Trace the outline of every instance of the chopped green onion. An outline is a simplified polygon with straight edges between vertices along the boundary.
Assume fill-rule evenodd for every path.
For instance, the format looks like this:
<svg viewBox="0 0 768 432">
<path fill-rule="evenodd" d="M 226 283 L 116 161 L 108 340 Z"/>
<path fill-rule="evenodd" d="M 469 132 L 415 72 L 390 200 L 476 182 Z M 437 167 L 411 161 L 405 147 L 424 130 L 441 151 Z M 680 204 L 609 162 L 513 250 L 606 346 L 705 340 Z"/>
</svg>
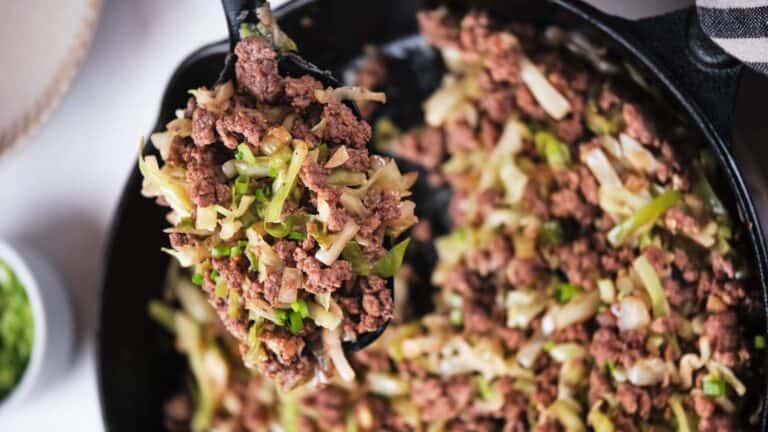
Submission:
<svg viewBox="0 0 768 432">
<path fill-rule="evenodd" d="M 264 228 L 266 232 L 275 238 L 282 238 L 287 236 L 291 232 L 292 226 L 287 220 L 285 221 L 277 222 L 273 223 L 267 222 L 264 223 Z"/>
<path fill-rule="evenodd" d="M 234 191 L 234 195 L 240 196 L 248 193 L 250 180 L 247 176 L 240 175 L 236 179 L 233 186 Z"/>
<path fill-rule="evenodd" d="M 291 303 L 291 309 L 295 312 L 299 313 L 302 318 L 306 318 L 309 317 L 309 309 L 308 305 L 305 300 L 299 299 Z"/>
<path fill-rule="evenodd" d="M 551 245 L 558 245 L 562 243 L 563 239 L 563 234 L 562 227 L 558 219 L 553 219 L 547 221 L 542 224 L 539 230 L 539 239 L 545 243 Z"/>
<path fill-rule="evenodd" d="M 225 257 L 230 255 L 231 249 L 230 247 L 226 246 L 216 246 L 211 248 L 210 252 L 212 257 L 218 258 L 219 257 Z"/>
<path fill-rule="evenodd" d="M 450 310 L 449 317 L 449 321 L 452 325 L 457 326 L 461 326 L 463 323 L 463 314 L 462 310 L 458 308 L 455 308 Z"/>
<path fill-rule="evenodd" d="M 293 311 L 289 313 L 289 330 L 294 334 L 300 332 L 304 328 L 302 315 L 299 312 Z"/>
<path fill-rule="evenodd" d="M 294 231 L 293 231 L 288 234 L 288 238 L 293 240 L 302 241 L 306 239 L 307 237 L 306 233 Z"/>
<path fill-rule="evenodd" d="M 555 297 L 559 303 L 565 303 L 569 301 L 578 294 L 582 292 L 582 288 L 580 286 L 569 283 L 560 283 L 556 285 L 555 292 Z"/>
<path fill-rule="evenodd" d="M 555 343 L 554 341 L 546 341 L 543 346 L 543 350 L 546 352 L 548 352 L 554 348 L 556 344 Z"/>
<path fill-rule="evenodd" d="M 395 274 L 402 264 L 404 256 L 411 238 L 407 238 L 390 249 L 385 256 L 380 259 L 373 265 L 372 272 L 378 276 L 385 278 L 391 277 Z"/>
<path fill-rule="evenodd" d="M 246 143 L 242 143 L 238 145 L 235 156 L 237 160 L 240 160 L 248 164 L 255 164 L 257 161 L 256 157 Z"/>
<path fill-rule="evenodd" d="M 278 175 L 278 170 L 274 167 L 269 167 L 268 174 L 269 177 L 276 178 Z"/>
<path fill-rule="evenodd" d="M 247 253 L 246 255 L 249 260 L 251 264 L 249 268 L 249 271 L 253 271 L 254 272 L 258 271 L 259 261 L 258 257 L 251 253 Z"/>
<path fill-rule="evenodd" d="M 285 310 L 279 309 L 275 309 L 274 312 L 280 326 L 281 325 L 285 325 L 288 320 L 288 312 Z"/>
<path fill-rule="evenodd" d="M 195 273 L 192 277 L 191 279 L 194 284 L 199 286 L 202 285 L 204 279 L 202 274 L 198 273 Z"/>
<path fill-rule="evenodd" d="M 211 270 L 210 275 L 210 277 L 211 281 L 216 282 L 218 281 L 220 275 L 219 274 L 216 270 Z"/>
<path fill-rule="evenodd" d="M 229 297 L 228 314 L 231 318 L 235 319 L 239 318 L 239 317 L 242 312 L 241 306 L 240 297 L 235 290 L 229 290 Z"/>
<path fill-rule="evenodd" d="M 257 202 L 263 202 L 267 201 L 271 198 L 272 194 L 272 189 L 268 186 L 263 186 L 257 189 L 256 188 L 255 195 L 254 193 Z"/>
<path fill-rule="evenodd" d="M 676 204 L 680 198 L 680 192 L 670 189 L 665 191 L 650 202 L 644 206 L 637 210 L 635 214 L 614 227 L 609 232 L 607 236 L 610 243 L 616 247 L 620 245 L 629 238 L 645 227 L 649 227 L 670 208 Z"/>
<path fill-rule="evenodd" d="M 704 379 L 702 385 L 702 389 L 704 394 L 717 397 L 725 395 L 726 386 L 724 380 L 710 375 L 707 375 Z"/>
<path fill-rule="evenodd" d="M 237 256 L 241 256 L 243 253 L 243 249 L 242 247 L 238 245 L 239 246 L 233 246 L 230 250 L 230 256 L 235 257 Z"/>
<path fill-rule="evenodd" d="M 754 345 L 756 349 L 764 349 L 766 346 L 766 340 L 764 336 L 760 335 L 756 335 L 754 338 Z"/>
<path fill-rule="evenodd" d="M 229 291 L 228 286 L 224 283 L 220 283 L 216 285 L 215 290 L 215 295 L 219 298 L 223 298 L 227 295 Z"/>
<path fill-rule="evenodd" d="M 535 133 L 534 138 L 535 146 L 538 152 L 545 157 L 549 165 L 554 168 L 561 168 L 567 166 L 570 162 L 571 158 L 570 154 L 570 150 L 567 144 L 558 139 L 555 135 L 549 132 L 540 131 Z"/>
<path fill-rule="evenodd" d="M 478 392 L 483 399 L 489 399 L 493 397 L 494 391 L 489 380 L 482 376 L 478 376 L 476 379 L 476 385 Z"/>
</svg>

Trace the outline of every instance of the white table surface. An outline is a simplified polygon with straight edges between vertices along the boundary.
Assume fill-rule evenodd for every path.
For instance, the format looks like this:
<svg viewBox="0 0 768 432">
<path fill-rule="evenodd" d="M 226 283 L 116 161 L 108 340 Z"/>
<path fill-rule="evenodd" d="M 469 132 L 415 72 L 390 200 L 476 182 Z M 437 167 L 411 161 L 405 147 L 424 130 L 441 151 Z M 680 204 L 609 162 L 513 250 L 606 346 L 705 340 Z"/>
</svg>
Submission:
<svg viewBox="0 0 768 432">
<path fill-rule="evenodd" d="M 97 395 L 94 354 L 94 337 L 105 237 L 124 182 L 135 161 L 140 136 L 153 125 L 158 109 L 159 98 L 171 73 L 180 60 L 200 45 L 226 36 L 218 0 L 106 0 L 92 49 L 70 92 L 45 126 L 17 151 L 0 161 L 0 237 L 23 241 L 43 252 L 59 270 L 71 293 L 77 321 L 77 342 L 69 371 L 18 410 L 0 419 L 0 431 L 103 431 Z M 601 0 L 615 10 L 626 7 L 634 15 L 640 14 L 634 1 Z"/>
</svg>

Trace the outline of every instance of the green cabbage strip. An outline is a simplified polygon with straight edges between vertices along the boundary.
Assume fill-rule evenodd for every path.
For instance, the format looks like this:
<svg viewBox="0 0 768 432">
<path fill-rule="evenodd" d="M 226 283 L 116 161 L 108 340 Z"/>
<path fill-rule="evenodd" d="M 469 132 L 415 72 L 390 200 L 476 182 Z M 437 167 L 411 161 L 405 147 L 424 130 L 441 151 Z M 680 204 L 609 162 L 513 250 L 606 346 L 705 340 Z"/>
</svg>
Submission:
<svg viewBox="0 0 768 432">
<path fill-rule="evenodd" d="M 351 263 L 352 267 L 352 273 L 360 275 L 366 275 L 373 274 L 383 278 L 388 278 L 393 276 L 401 266 L 404 258 L 405 253 L 410 242 L 410 238 L 407 238 L 390 249 L 387 254 L 374 263 L 370 263 L 364 254 L 361 247 L 356 242 L 350 241 L 345 247 L 342 253 L 343 258 Z"/>
<path fill-rule="evenodd" d="M 395 274 L 402 264 L 406 250 L 410 242 L 410 238 L 407 238 L 390 249 L 385 256 L 378 260 L 372 267 L 372 272 L 376 275 L 383 278 L 387 278 L 391 277 Z"/>
<path fill-rule="evenodd" d="M 674 395 L 669 398 L 669 403 L 675 417 L 677 425 L 677 432 L 693 432 L 696 430 L 692 425 L 680 398 L 678 395 Z"/>
<path fill-rule="evenodd" d="M 289 194 L 295 185 L 301 168 L 308 154 L 308 148 L 307 143 L 301 140 L 294 140 L 294 150 L 292 158 L 283 182 L 276 190 L 272 199 L 264 210 L 264 220 L 268 223 L 275 223 L 281 221 L 281 217 L 283 205 Z"/>
<path fill-rule="evenodd" d="M 633 267 L 638 274 L 649 295 L 652 303 L 652 307 L 654 318 L 669 316 L 670 310 L 665 293 L 658 276 L 655 270 L 648 260 L 645 255 L 640 255 L 633 263 Z"/>
<path fill-rule="evenodd" d="M 623 243 L 629 238 L 636 234 L 643 228 L 651 225 L 669 209 L 679 201 L 681 195 L 678 191 L 670 189 L 665 191 L 650 202 L 639 209 L 635 214 L 613 228 L 609 232 L 607 236 L 610 243 L 616 248 Z"/>
<path fill-rule="evenodd" d="M 144 147 L 144 141 L 142 137 L 140 144 L 138 161 L 139 169 L 146 181 L 158 188 L 173 210 L 183 218 L 187 218 L 191 216 L 192 208 L 192 203 L 184 186 L 178 181 L 162 171 L 159 167 L 154 156 L 143 157 Z"/>
</svg>

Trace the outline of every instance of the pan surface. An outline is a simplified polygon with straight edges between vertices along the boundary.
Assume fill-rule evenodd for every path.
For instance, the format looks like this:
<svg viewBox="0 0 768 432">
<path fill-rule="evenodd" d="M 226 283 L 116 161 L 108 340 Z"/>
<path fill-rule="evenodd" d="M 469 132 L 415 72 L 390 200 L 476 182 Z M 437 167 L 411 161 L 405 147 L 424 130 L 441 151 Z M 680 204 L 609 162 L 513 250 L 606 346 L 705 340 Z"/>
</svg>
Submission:
<svg viewBox="0 0 768 432">
<path fill-rule="evenodd" d="M 113 226 L 104 275 L 98 349 L 99 385 L 104 422 L 108 431 L 162 430 L 162 403 L 182 387 L 185 379 L 184 359 L 174 352 L 171 338 L 147 316 L 146 309 L 149 299 L 161 297 L 169 258 L 159 250 L 167 241 L 162 231 L 166 224 L 163 210 L 150 200 L 140 197 L 141 179 L 138 169 L 134 169 L 124 190 Z M 417 36 L 415 14 L 419 3 L 412 0 L 307 0 L 293 2 L 276 11 L 283 29 L 292 36 L 309 60 L 341 77 L 360 55 L 367 44 L 383 45 L 390 65 L 389 104 L 382 110 L 400 126 L 407 127 L 421 122 L 420 101 L 439 85 L 443 70 L 441 61 Z M 755 271 L 754 289 L 765 289 L 766 247 L 755 210 L 738 169 L 716 124 L 704 115 L 705 109 L 668 74 L 646 47 L 633 40 L 633 35 L 624 25 L 578 2 L 526 2 L 522 8 L 519 2 L 494 2 L 489 0 L 473 2 L 482 7 L 490 7 L 501 22 L 511 19 L 576 29 L 605 42 L 619 58 L 632 62 L 657 85 L 668 104 L 687 119 L 690 127 L 701 137 L 697 142 L 711 148 L 719 160 L 722 180 L 717 186 L 728 208 L 737 209 L 739 218 L 747 229 L 743 241 L 746 256 Z M 223 63 L 228 44 L 225 40 L 204 47 L 190 55 L 179 67 L 168 83 L 154 132 L 174 117 L 174 110 L 186 103 L 188 89 L 215 82 Z M 433 190 L 421 181 L 413 192 L 421 217 L 431 219 L 438 230 L 448 228 L 444 210 L 450 193 L 445 190 Z M 415 254 L 421 259 L 416 268 L 430 268 L 431 254 L 428 248 Z M 693 153 L 698 149 L 693 148 L 682 150 Z M 765 325 L 760 319 L 754 325 Z"/>
</svg>

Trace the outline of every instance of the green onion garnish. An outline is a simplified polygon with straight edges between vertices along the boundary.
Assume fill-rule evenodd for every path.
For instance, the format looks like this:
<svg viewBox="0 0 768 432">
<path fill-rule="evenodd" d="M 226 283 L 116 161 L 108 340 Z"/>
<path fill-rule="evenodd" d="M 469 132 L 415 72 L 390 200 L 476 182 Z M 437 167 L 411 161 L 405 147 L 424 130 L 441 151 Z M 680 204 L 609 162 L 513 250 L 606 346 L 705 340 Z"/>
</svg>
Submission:
<svg viewBox="0 0 768 432">
<path fill-rule="evenodd" d="M 294 231 L 293 231 L 288 234 L 288 238 L 294 240 L 302 241 L 306 239 L 307 237 L 306 233 Z"/>
<path fill-rule="evenodd" d="M 764 336 L 762 335 L 756 335 L 754 338 L 754 345 L 756 349 L 764 349 L 766 346 L 766 340 Z"/>
<path fill-rule="evenodd" d="M 195 273 L 192 277 L 192 281 L 194 284 L 199 286 L 202 285 L 203 281 L 203 275 L 199 273 Z"/>
<path fill-rule="evenodd" d="M 234 257 L 239 256 L 243 254 L 243 248 L 238 245 L 239 246 L 233 246 L 230 250 L 230 256 Z"/>
<path fill-rule="evenodd" d="M 241 160 L 249 164 L 256 164 L 257 160 L 255 156 L 248 146 L 244 143 L 238 144 L 237 150 L 235 156 L 237 160 Z"/>
<path fill-rule="evenodd" d="M 278 325 L 285 325 L 288 320 L 288 312 L 285 310 L 279 309 L 275 309 L 275 313 L 278 323 Z"/>
<path fill-rule="evenodd" d="M 546 221 L 542 224 L 539 230 L 539 239 L 545 243 L 551 245 L 559 245 L 563 240 L 563 234 L 561 225 L 559 221 L 555 219 Z"/>
<path fill-rule="evenodd" d="M 725 394 L 725 380 L 708 375 L 703 379 L 702 389 L 705 394 L 711 396 L 721 396 Z"/>
<path fill-rule="evenodd" d="M 309 317 L 309 312 L 308 305 L 304 299 L 298 299 L 291 304 L 291 309 L 295 312 L 299 313 L 302 318 L 306 318 Z"/>
<path fill-rule="evenodd" d="M 214 283 L 218 281 L 220 275 L 219 274 L 216 270 L 211 270 L 210 274 L 210 278 Z"/>
<path fill-rule="evenodd" d="M 548 352 L 554 348 L 556 344 L 552 341 L 547 341 L 543 346 L 543 350 L 546 352 Z"/>
<path fill-rule="evenodd" d="M 578 294 L 582 291 L 580 286 L 569 283 L 558 283 L 555 289 L 555 297 L 560 303 L 564 303 L 569 301 Z"/>
<path fill-rule="evenodd" d="M 255 190 L 255 197 L 258 203 L 259 202 L 263 202 L 268 201 L 271 197 L 272 193 L 271 195 L 272 189 L 268 186 L 263 186 Z"/>
<path fill-rule="evenodd" d="M 216 258 L 219 257 L 225 257 L 230 255 L 231 249 L 230 247 L 226 246 L 214 246 L 216 247 L 212 247 L 210 251 L 212 256 Z"/>
<path fill-rule="evenodd" d="M 220 298 L 227 296 L 229 290 L 227 285 L 223 283 L 221 283 L 216 285 L 215 290 L 215 295 Z"/>
<path fill-rule="evenodd" d="M 295 311 L 289 312 L 289 330 L 294 334 L 300 332 L 304 328 L 303 323 L 303 319 L 300 313 Z"/>
</svg>

